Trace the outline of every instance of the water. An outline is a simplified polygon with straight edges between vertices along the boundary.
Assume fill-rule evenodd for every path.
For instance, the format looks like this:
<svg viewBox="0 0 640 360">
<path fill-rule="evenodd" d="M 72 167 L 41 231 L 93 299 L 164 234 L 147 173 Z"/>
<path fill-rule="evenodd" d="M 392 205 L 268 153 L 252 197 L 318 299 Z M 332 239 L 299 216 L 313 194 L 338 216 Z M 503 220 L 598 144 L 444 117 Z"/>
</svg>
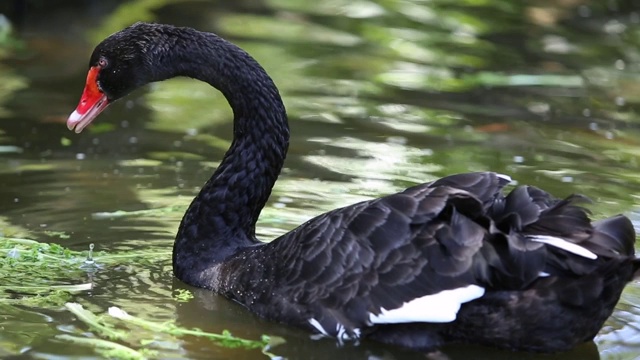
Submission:
<svg viewBox="0 0 640 360">
<path fill-rule="evenodd" d="M 233 334 L 254 339 L 265 333 L 284 337 L 288 342 L 272 352 L 293 359 L 419 359 L 422 355 L 365 342 L 359 346 L 337 347 L 333 341 L 314 341 L 304 332 L 259 320 L 238 306 L 202 290 L 192 289 L 196 298 L 182 303 L 173 297 L 178 289 L 190 289 L 171 277 L 170 254 L 173 238 L 184 209 L 220 160 L 231 139 L 231 113 L 221 95 L 194 80 L 178 79 L 149 86 L 112 105 L 89 130 L 75 136 L 63 124 L 79 99 L 91 50 L 101 38 L 137 20 L 167 22 L 217 32 L 245 48 L 262 63 L 280 87 L 291 119 L 292 139 L 285 167 L 259 223 L 259 236 L 268 240 L 327 210 L 395 191 L 451 173 L 489 169 L 510 174 L 517 182 L 541 186 L 560 197 L 579 192 L 594 199 L 593 216 L 598 218 L 623 212 L 639 223 L 640 87 L 640 11 L 632 1 L 582 1 L 544 2 L 417 0 L 395 1 L 305 1 L 283 0 L 219 2 L 138 0 L 133 2 L 99 1 L 20 2 L 2 2 L 0 12 L 12 15 L 16 38 L 8 38 L 0 31 L 0 210 L 0 232 L 60 244 L 75 250 L 118 251 L 147 251 L 147 259 L 115 265 L 99 264 L 79 275 L 58 274 L 60 284 L 93 283 L 93 290 L 79 293 L 72 298 L 98 314 L 115 305 L 141 318 L 212 331 L 230 330 Z M 67 333 L 90 335 L 88 327 L 60 306 L 6 305 L 0 301 L 0 357 L 19 354 L 25 358 L 99 358 L 91 348 L 62 343 L 54 336 Z M 629 284 L 615 312 L 595 341 L 556 358 L 569 359 L 637 359 L 640 352 L 640 284 Z M 266 358 L 258 351 L 222 348 L 205 339 L 156 335 L 152 346 L 165 358 Z M 513 354 L 474 346 L 442 349 L 449 358 L 512 358 Z M 15 273 L 17 278 L 35 277 L 28 273 Z M 135 334 L 129 345 L 140 348 Z M 517 354 L 524 358 L 538 358 L 531 354 Z"/>
</svg>

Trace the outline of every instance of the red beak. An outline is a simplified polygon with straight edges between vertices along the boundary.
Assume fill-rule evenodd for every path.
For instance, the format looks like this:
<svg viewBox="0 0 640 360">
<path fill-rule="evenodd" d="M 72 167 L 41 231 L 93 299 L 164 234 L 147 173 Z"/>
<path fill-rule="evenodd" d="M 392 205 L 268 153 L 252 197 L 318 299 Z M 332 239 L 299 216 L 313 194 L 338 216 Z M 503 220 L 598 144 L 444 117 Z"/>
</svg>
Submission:
<svg viewBox="0 0 640 360">
<path fill-rule="evenodd" d="M 97 77 L 100 67 L 94 66 L 90 68 L 88 73 L 85 87 L 79 104 L 74 112 L 69 117 L 67 121 L 67 126 L 69 130 L 73 130 L 77 133 L 79 133 L 87 126 L 108 106 L 109 102 L 106 95 L 98 88 L 97 81 Z"/>
</svg>

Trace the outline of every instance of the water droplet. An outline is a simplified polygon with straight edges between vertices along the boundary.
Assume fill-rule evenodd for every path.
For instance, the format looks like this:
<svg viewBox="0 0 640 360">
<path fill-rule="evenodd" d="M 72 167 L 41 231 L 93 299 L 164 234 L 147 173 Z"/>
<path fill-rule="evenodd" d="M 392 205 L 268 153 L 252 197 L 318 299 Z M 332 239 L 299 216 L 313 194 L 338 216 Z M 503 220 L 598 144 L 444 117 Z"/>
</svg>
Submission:
<svg viewBox="0 0 640 360">
<path fill-rule="evenodd" d="M 93 258 L 93 253 L 94 245 L 92 242 L 89 246 L 89 251 L 87 257 L 85 261 L 85 264 L 94 264 L 95 262 L 95 260 Z"/>
<path fill-rule="evenodd" d="M 194 128 L 190 128 L 186 130 L 186 134 L 190 136 L 194 136 L 198 134 L 198 129 Z"/>
<path fill-rule="evenodd" d="M 606 136 L 604 137 L 610 140 L 614 138 L 614 136 L 613 132 L 609 131 L 607 131 L 604 135 Z"/>
<path fill-rule="evenodd" d="M 561 180 L 561 181 L 566 183 L 573 182 L 573 180 L 574 180 L 572 176 L 563 176 Z"/>
<path fill-rule="evenodd" d="M 76 159 L 79 160 L 84 160 L 86 157 L 87 156 L 83 153 L 77 153 L 76 155 Z"/>
<path fill-rule="evenodd" d="M 514 156 L 513 159 L 514 162 L 517 163 L 523 163 L 524 161 L 524 157 L 522 156 Z"/>
<path fill-rule="evenodd" d="M 122 122 L 121 120 L 121 127 L 124 128 L 128 128 L 129 126 L 129 122 L 127 120 L 123 120 Z"/>
<path fill-rule="evenodd" d="M 134 144 L 138 143 L 138 141 L 137 137 L 133 136 L 129 138 L 129 142 L 130 144 Z"/>
<path fill-rule="evenodd" d="M 18 203 L 19 202 L 19 198 L 14 198 L 14 203 Z"/>
<path fill-rule="evenodd" d="M 584 108 L 582 112 L 583 116 L 588 117 L 592 116 L 591 115 L 591 110 L 587 108 Z"/>
<path fill-rule="evenodd" d="M 615 99 L 615 104 L 618 106 L 624 106 L 626 102 L 624 97 L 618 96 Z"/>
<path fill-rule="evenodd" d="M 93 138 L 92 140 L 92 144 L 97 145 L 100 143 L 100 142 L 99 138 Z"/>
<path fill-rule="evenodd" d="M 597 131 L 599 127 L 597 123 L 593 122 L 592 121 L 589 125 L 589 129 L 593 131 Z"/>
<path fill-rule="evenodd" d="M 181 141 L 177 140 L 173 142 L 173 146 L 176 147 L 181 147 L 182 143 Z"/>
<path fill-rule="evenodd" d="M 620 70 L 624 70 L 625 68 L 625 64 L 624 60 L 620 59 L 619 59 L 615 61 L 615 65 L 616 69 Z"/>
</svg>

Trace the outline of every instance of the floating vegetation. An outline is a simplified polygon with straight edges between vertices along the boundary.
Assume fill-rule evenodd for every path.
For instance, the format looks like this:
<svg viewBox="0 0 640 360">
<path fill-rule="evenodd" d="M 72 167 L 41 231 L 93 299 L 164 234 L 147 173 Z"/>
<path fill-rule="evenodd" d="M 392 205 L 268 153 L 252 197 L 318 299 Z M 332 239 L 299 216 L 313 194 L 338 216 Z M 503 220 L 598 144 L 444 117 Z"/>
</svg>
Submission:
<svg viewBox="0 0 640 360">
<path fill-rule="evenodd" d="M 69 239 L 70 237 L 70 235 L 64 232 L 58 231 L 54 231 L 46 230 L 45 229 L 44 234 L 51 237 L 55 237 L 61 239 Z"/>
<path fill-rule="evenodd" d="M 66 303 L 65 307 L 77 317 L 81 321 L 89 325 L 92 329 L 95 332 L 102 336 L 112 340 L 124 340 L 127 336 L 126 332 L 115 328 L 107 323 L 100 317 L 85 309 L 79 303 Z"/>
<path fill-rule="evenodd" d="M 175 289 L 174 292 L 173 296 L 174 300 L 178 301 L 179 302 L 186 302 L 194 298 L 194 296 L 192 292 L 186 289 Z"/>
<path fill-rule="evenodd" d="M 79 345 L 89 346 L 95 349 L 99 353 L 107 358 L 116 359 L 130 359 L 132 360 L 145 359 L 156 354 L 147 352 L 137 351 L 133 349 L 114 342 L 100 339 L 90 338 L 85 338 L 64 334 L 58 335 L 55 338 L 60 340 L 73 343 Z"/>
<path fill-rule="evenodd" d="M 171 250 L 150 250 L 123 252 L 94 252 L 92 243 L 87 251 L 74 251 L 54 243 L 41 243 L 30 239 L 18 238 L 0 237 L 0 278 L 4 278 L 0 288 L 0 303 L 17 304 L 36 306 L 60 306 L 70 299 L 73 294 L 92 289 L 92 283 L 87 281 L 87 273 L 93 272 L 101 267 L 144 261 L 169 261 L 171 254 Z M 71 284 L 68 279 L 78 279 Z M 28 274 L 28 276 L 16 276 L 16 274 Z"/>
<path fill-rule="evenodd" d="M 177 337 L 186 336 L 193 336 L 207 338 L 219 345 L 230 348 L 257 349 L 262 349 L 262 353 L 272 358 L 277 357 L 267 351 L 275 346 L 285 342 L 282 338 L 263 335 L 260 340 L 249 340 L 233 336 L 230 332 L 224 331 L 220 334 L 207 332 L 197 329 L 189 329 L 180 327 L 171 322 L 158 323 L 136 317 L 117 307 L 109 307 L 108 316 L 96 315 L 77 303 L 66 303 L 65 307 L 81 321 L 86 324 L 96 333 L 108 339 L 89 338 L 65 334 L 56 336 L 57 339 L 94 348 L 97 352 L 106 357 L 122 359 L 142 359 L 158 357 L 159 351 L 151 347 L 160 343 L 157 338 L 159 333 Z M 126 342 L 126 346 L 115 341 Z M 122 330 L 123 326 L 131 331 Z"/>
<path fill-rule="evenodd" d="M 4 279 L 0 289 L 0 306 L 9 313 L 19 313 L 20 306 L 25 306 L 58 309 L 62 306 L 72 313 L 92 331 L 89 335 L 84 329 L 75 329 L 68 333 L 54 335 L 57 340 L 91 348 L 102 357 L 120 359 L 144 359 L 162 357 L 160 352 L 169 344 L 180 343 L 183 336 L 193 336 L 206 338 L 218 345 L 229 348 L 252 349 L 261 349 L 264 355 L 275 358 L 267 351 L 274 346 L 283 343 L 284 339 L 263 335 L 259 340 L 250 340 L 233 336 L 230 332 L 214 333 L 179 327 L 171 321 L 156 322 L 136 317 L 117 307 L 110 307 L 107 314 L 97 315 L 71 300 L 84 292 L 93 290 L 92 274 L 104 267 L 125 265 L 151 261 L 159 262 L 170 260 L 171 251 L 163 250 L 149 250 L 121 252 L 110 252 L 94 251 L 94 244 L 90 244 L 88 251 L 75 251 L 56 244 L 43 243 L 23 238 L 0 237 L 0 277 Z M 176 289 L 172 296 L 175 302 L 187 302 L 194 298 L 194 293 L 185 289 Z M 74 283 L 64 283 L 74 278 L 79 279 Z M 51 233 L 50 236 L 64 235 Z"/>
</svg>

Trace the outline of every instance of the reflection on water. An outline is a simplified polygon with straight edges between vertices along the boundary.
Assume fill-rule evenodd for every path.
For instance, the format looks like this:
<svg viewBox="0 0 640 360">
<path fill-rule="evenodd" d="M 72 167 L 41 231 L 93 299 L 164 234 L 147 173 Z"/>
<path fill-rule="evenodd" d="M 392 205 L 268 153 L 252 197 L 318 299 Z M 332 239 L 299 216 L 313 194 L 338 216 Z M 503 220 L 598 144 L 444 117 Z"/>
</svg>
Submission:
<svg viewBox="0 0 640 360">
<path fill-rule="evenodd" d="M 75 107 L 85 76 L 88 57 L 96 41 L 136 20 L 167 22 L 217 32 L 244 47 L 261 62 L 279 86 L 288 109 L 292 131 L 290 150 L 283 173 L 259 222 L 259 235 L 267 241 L 324 211 L 391 192 L 450 173 L 490 169 L 511 174 L 516 181 L 542 187 L 559 196 L 580 192 L 597 201 L 594 217 L 630 212 L 638 225 L 639 170 L 640 12 L 631 1 L 572 1 L 528 3 L 503 0 L 473 1 L 352 1 L 348 0 L 322 1 L 275 0 L 211 3 L 198 1 L 142 0 L 127 2 L 72 0 L 34 3 L 23 9 L 21 1 L 0 3 L 0 13 L 10 14 L 20 31 L 8 37 L 0 29 L 0 233 L 62 244 L 84 250 L 92 242 L 101 250 L 171 249 L 173 236 L 185 208 L 218 163 L 231 140 L 231 113 L 220 93 L 186 78 L 148 86 L 114 105 L 87 131 L 77 137 L 64 127 L 65 116 Z M 331 341 L 314 341 L 298 330 L 261 321 L 237 306 L 207 292 L 195 289 L 195 299 L 183 304 L 172 297 L 173 290 L 186 288 L 171 276 L 169 256 L 151 262 L 103 268 L 91 276 L 96 288 L 73 299 L 99 313 L 114 305 L 143 318 L 213 331 L 231 330 L 234 334 L 254 338 L 266 333 L 284 337 L 288 342 L 273 351 L 289 358 L 419 359 L 422 355 L 369 343 L 339 348 Z M 61 344 L 53 336 L 88 330 L 60 307 L 21 307 L 5 304 L 0 296 L 0 356 L 22 353 L 32 357 L 93 356 L 92 349 Z M 556 359 L 635 359 L 640 349 L 640 284 L 628 286 L 617 309 L 596 340 Z M 231 350 L 213 345 L 207 340 L 190 338 L 176 339 L 159 336 L 151 347 L 172 358 L 265 358 L 259 351 Z M 441 350 L 450 358 L 513 358 L 511 353 L 476 347 L 452 347 Z M 122 210 L 131 216 L 102 216 Z M 517 354 L 524 358 L 539 358 L 534 354 Z M 145 209 L 162 209 L 156 212 L 136 212 Z M 53 234 L 70 234 L 67 240 Z"/>
</svg>

